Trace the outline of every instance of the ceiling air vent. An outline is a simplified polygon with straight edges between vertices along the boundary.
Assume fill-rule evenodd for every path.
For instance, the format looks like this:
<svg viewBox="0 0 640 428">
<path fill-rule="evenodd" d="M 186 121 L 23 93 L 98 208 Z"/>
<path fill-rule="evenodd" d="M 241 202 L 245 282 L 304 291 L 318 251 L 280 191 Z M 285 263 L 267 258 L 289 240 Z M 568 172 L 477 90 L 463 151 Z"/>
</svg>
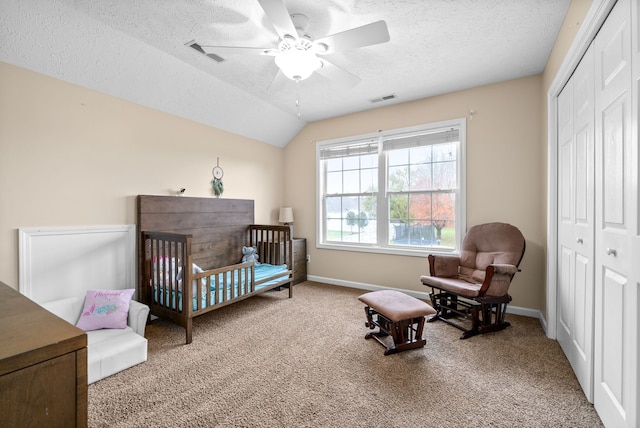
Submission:
<svg viewBox="0 0 640 428">
<path fill-rule="evenodd" d="M 380 102 L 387 101 L 397 98 L 395 94 L 389 94 L 391 95 L 386 95 L 379 98 L 373 99 L 372 98 L 371 103 L 376 103 Z"/>
<path fill-rule="evenodd" d="M 221 62 L 226 61 L 221 57 L 215 54 L 207 54 L 202 48 L 199 44 L 194 41 L 191 41 L 184 44 L 203 54 L 216 61 L 217 62 Z"/>
</svg>

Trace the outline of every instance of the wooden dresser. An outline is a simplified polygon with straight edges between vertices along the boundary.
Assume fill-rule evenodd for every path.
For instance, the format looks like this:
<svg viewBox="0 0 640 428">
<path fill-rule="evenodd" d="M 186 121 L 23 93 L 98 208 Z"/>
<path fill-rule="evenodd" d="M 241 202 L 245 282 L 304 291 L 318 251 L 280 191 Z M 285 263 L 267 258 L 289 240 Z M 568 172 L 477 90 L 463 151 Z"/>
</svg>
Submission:
<svg viewBox="0 0 640 428">
<path fill-rule="evenodd" d="M 84 331 L 55 316 L 4 283 L 0 283 L 0 425 L 10 427 L 87 427 L 87 340 Z"/>
<path fill-rule="evenodd" d="M 293 238 L 293 258 L 294 256 L 293 265 L 294 272 L 293 275 L 293 285 L 303 282 L 307 280 L 307 264 L 306 257 L 307 253 L 306 246 L 306 238 Z"/>
</svg>

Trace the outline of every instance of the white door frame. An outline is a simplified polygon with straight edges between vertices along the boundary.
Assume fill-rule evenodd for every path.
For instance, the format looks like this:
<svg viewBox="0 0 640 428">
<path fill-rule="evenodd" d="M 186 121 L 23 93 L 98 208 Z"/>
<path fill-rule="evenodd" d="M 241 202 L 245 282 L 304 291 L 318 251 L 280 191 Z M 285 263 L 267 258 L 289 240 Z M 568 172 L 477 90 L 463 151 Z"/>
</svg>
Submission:
<svg viewBox="0 0 640 428">
<path fill-rule="evenodd" d="M 547 209 L 547 268 L 546 319 L 541 319 L 547 335 L 550 339 L 556 339 L 557 305 L 556 297 L 557 289 L 557 264 L 558 208 L 557 143 L 557 97 L 569 79 L 617 0 L 594 0 L 571 46 L 547 92 L 548 114 L 548 154 L 547 166 L 548 170 Z"/>
</svg>

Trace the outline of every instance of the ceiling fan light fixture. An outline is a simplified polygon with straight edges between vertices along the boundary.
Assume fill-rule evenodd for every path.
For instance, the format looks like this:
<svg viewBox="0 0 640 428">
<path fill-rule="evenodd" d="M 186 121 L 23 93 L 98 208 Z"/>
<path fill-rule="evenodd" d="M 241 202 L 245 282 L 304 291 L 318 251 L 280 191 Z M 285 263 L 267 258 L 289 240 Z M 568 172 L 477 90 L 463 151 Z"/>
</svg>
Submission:
<svg viewBox="0 0 640 428">
<path fill-rule="evenodd" d="M 322 66 L 322 62 L 311 49 L 312 44 L 307 41 L 298 39 L 298 43 L 292 45 L 283 40 L 280 44 L 280 53 L 275 58 L 275 63 L 280 69 L 289 79 L 298 81 L 307 79 L 313 72 Z"/>
<path fill-rule="evenodd" d="M 315 43 L 315 48 L 317 52 L 317 53 L 322 54 L 326 53 L 329 51 L 329 47 L 327 44 L 319 42 L 321 43 Z"/>
<path fill-rule="evenodd" d="M 296 37 L 292 35 L 288 34 L 287 34 L 283 37 L 283 41 L 293 45 L 296 43 Z"/>
</svg>

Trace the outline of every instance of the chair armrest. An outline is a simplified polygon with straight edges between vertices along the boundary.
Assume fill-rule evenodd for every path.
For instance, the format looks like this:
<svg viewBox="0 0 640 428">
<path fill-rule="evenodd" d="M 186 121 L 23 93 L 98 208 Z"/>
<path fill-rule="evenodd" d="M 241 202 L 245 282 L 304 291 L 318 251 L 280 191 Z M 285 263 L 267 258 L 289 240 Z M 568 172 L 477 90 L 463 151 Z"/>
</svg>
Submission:
<svg viewBox="0 0 640 428">
<path fill-rule="evenodd" d="M 131 300 L 130 303 L 127 324 L 138 334 L 144 337 L 145 330 L 149 312 L 150 310 L 148 306 L 134 300 Z"/>
<path fill-rule="evenodd" d="M 519 271 L 521 270 L 516 267 L 516 266 L 509 264 L 491 264 L 494 268 L 494 273 L 496 274 L 500 274 L 513 275 Z"/>
<path fill-rule="evenodd" d="M 440 277 L 457 277 L 459 273 L 460 256 L 456 255 L 438 255 L 430 254 L 428 258 L 431 276 Z"/>
<path fill-rule="evenodd" d="M 508 264 L 492 264 L 486 267 L 485 279 L 479 291 L 479 296 L 492 296 L 501 297 L 507 295 L 511 281 L 515 273 L 519 271 L 518 267 Z"/>
</svg>

